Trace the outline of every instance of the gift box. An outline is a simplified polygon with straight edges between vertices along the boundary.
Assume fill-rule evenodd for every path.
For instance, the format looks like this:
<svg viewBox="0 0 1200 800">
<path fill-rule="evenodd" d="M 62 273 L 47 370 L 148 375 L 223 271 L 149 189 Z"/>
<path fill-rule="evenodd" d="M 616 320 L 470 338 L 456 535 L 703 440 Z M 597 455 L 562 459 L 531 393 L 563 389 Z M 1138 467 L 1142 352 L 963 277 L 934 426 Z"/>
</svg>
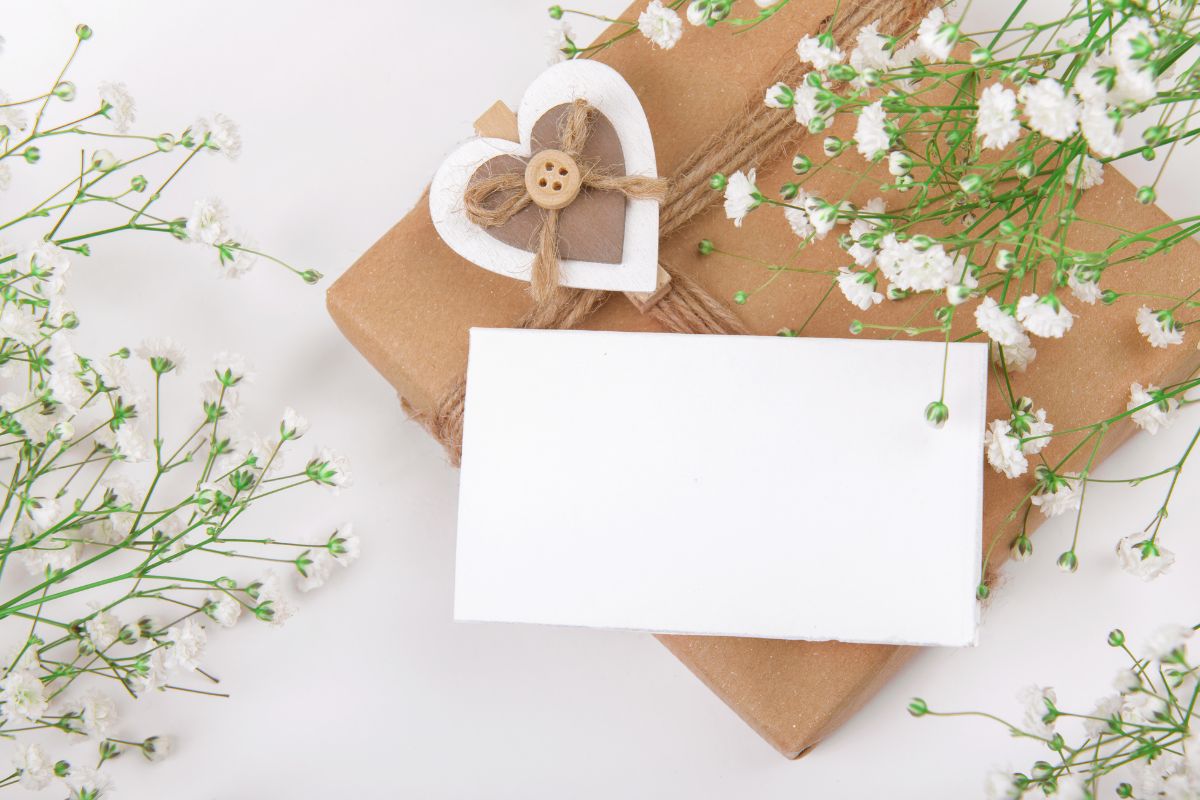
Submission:
<svg viewBox="0 0 1200 800">
<path fill-rule="evenodd" d="M 641 98 L 653 133 L 660 173 L 687 187 L 689 214 L 664 218 L 660 258 L 675 274 L 681 291 L 693 282 L 726 306 L 735 321 L 724 327 L 764 335 L 803 327 L 803 336 L 846 337 L 852 318 L 902 327 L 914 312 L 913 301 L 883 304 L 864 314 L 838 297 L 826 276 L 773 272 L 771 285 L 742 305 L 733 304 L 734 293 L 759 286 L 768 274 L 745 263 L 697 252 L 699 239 L 715 239 L 721 249 L 774 262 L 829 269 L 847 261 L 832 237 L 805 248 L 796 261 L 798 241 L 781 214 L 758 210 L 738 229 L 725 221 L 719 195 L 699 185 L 708 173 L 756 166 L 759 186 L 774 187 L 793 180 L 792 155 L 819 156 L 822 136 L 809 135 L 782 110 L 759 130 L 746 128 L 747 115 L 761 112 L 763 89 L 782 78 L 794 85 L 803 71 L 794 52 L 799 37 L 824 31 L 836 9 L 834 33 L 845 47 L 860 26 L 881 18 L 885 32 L 908 31 L 929 7 L 923 0 L 900 5 L 880 0 L 796 3 L 752 32 L 737 37 L 720 30 L 690 29 L 672 52 L 656 51 L 638 36 L 601 51 L 596 57 L 621 73 Z M 485 271 L 456 255 L 437 235 L 424 197 L 328 290 L 328 308 L 342 332 L 395 387 L 408 410 L 422 420 L 434 420 L 463 381 L 470 327 L 511 327 L 531 324 L 528 284 Z M 778 751 L 792 759 L 803 754 L 853 714 L 917 649 L 897 646 L 691 636 L 659 636 L 664 645 Z M 1015 380 L 1014 392 L 1032 397 L 1061 431 L 1123 412 L 1132 382 L 1165 384 L 1185 377 L 1200 364 L 1194 345 L 1153 350 L 1138 333 L 1130 302 L 1079 308 L 1074 330 L 1064 339 L 1037 339 L 1037 360 Z M 1185 295 L 1200 281 L 1200 249 L 1189 239 L 1175 248 L 1105 275 L 1117 289 Z M 1158 208 L 1136 203 L 1133 187 L 1110 167 L 1103 184 L 1085 192 L 1077 210 L 1081 219 L 1119 218 L 1132 230 L 1171 222 Z M 984 548 L 992 547 L 991 570 L 1005 558 L 1016 531 L 1009 517 L 1032 487 L 1032 478 L 1010 480 L 988 469 L 985 481 Z M 589 299 L 589 313 L 566 321 L 579 328 L 653 332 L 680 327 L 617 294 Z M 1106 247 L 1111 236 L 1101 227 L 1076 224 L 1069 243 L 1079 247 Z M 831 173 L 806 186 L 826 196 L 841 196 L 854 181 Z M 1109 453 L 1134 430 L 1126 419 L 1107 432 L 1096 458 Z M 762 146 L 729 150 L 728 139 L 733 129 L 761 140 Z M 1007 405 L 994 385 L 989 392 L 989 417 L 1008 417 Z M 849 198 L 860 205 L 877 194 L 871 181 L 860 181 Z M 821 502 L 780 477 L 780 490 L 794 492 L 801 502 Z M 1055 442 L 1045 451 L 1051 460 L 1071 444 Z M 763 400 L 786 414 L 786 397 Z M 939 376 L 929 376 L 931 398 L 936 397 Z M 624 16 L 635 17 L 643 4 L 638 2 Z"/>
</svg>

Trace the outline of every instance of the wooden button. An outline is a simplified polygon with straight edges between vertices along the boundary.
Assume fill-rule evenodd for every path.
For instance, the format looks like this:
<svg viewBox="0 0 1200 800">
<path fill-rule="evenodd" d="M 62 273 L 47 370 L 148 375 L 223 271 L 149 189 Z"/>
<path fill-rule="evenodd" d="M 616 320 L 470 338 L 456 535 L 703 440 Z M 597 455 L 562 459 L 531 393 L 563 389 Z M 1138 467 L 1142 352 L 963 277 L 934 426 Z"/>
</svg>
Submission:
<svg viewBox="0 0 1200 800">
<path fill-rule="evenodd" d="M 582 178 L 579 167 L 573 158 L 562 151 L 549 149 L 535 154 L 530 160 L 525 171 L 525 186 L 533 202 L 540 207 L 551 210 L 562 209 L 574 200 L 581 187 Z"/>
</svg>

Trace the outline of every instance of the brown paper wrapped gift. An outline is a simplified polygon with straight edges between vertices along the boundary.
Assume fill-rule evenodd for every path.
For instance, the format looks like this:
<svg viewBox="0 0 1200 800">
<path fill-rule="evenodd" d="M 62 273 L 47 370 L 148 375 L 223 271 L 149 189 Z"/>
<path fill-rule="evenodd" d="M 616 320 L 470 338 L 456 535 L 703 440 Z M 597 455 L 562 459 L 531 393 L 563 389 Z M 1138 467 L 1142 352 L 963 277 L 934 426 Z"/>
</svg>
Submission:
<svg viewBox="0 0 1200 800">
<path fill-rule="evenodd" d="M 343 332 L 418 414 L 428 414 L 464 374 L 469 327 L 511 327 L 530 310 L 527 284 L 490 273 L 459 258 L 437 237 L 424 198 L 329 290 L 328 309 Z M 835 0 L 795 4 L 748 36 L 691 28 L 673 52 L 655 51 L 639 38 L 602 51 L 598 57 L 620 72 L 639 95 L 651 124 L 661 174 L 675 178 L 721 146 L 722 131 L 746 109 L 760 103 L 764 88 L 795 65 L 794 46 L 802 35 L 819 31 L 834 10 Z M 660 640 L 767 741 L 790 758 L 804 753 L 855 712 L 916 650 L 899 646 L 663 635 Z M 1164 384 L 1187 376 L 1200 362 L 1192 343 L 1164 350 L 1152 350 L 1137 332 L 1129 302 L 1074 308 L 1079 314 L 1074 329 L 1064 340 L 1037 339 L 1038 359 L 1013 385 L 1017 394 L 1032 396 L 1061 431 L 1123 412 L 1131 382 Z M 739 230 L 726 222 L 714 192 L 709 207 L 663 239 L 661 259 L 723 301 L 764 281 L 765 272 L 716 255 L 700 256 L 695 244 L 711 237 L 726 251 L 749 254 L 776 263 L 795 263 L 797 240 L 780 213 L 756 211 Z M 778 271 L 771 286 L 742 306 L 730 306 L 746 330 L 766 335 L 802 325 L 831 285 L 826 277 Z M 1200 283 L 1200 249 L 1189 239 L 1170 252 L 1106 272 L 1106 286 L 1182 296 Z M 1147 228 L 1169 222 L 1157 208 L 1136 204 L 1130 184 L 1109 168 L 1103 185 L 1086 192 L 1078 209 L 1081 219 L 1121 219 L 1128 229 Z M 1004 557 L 1015 531 L 1007 517 L 1031 486 L 1026 480 L 1008 480 L 988 470 L 985 485 L 984 547 L 996 540 L 992 565 Z M 784 147 L 772 147 L 756 161 L 759 185 L 772 188 L 794 179 L 789 166 L 794 152 L 818 155 L 822 142 L 793 124 Z M 875 0 L 841 2 L 842 31 L 881 17 L 894 33 L 924 14 L 924 0 L 901 5 Z M 607 330 L 663 330 L 623 296 L 613 295 L 579 326 Z M 857 310 L 833 296 L 804 325 L 804 336 L 844 337 Z M 825 269 L 845 261 L 831 238 L 802 252 L 798 264 Z M 882 324 L 905 325 L 917 301 L 883 304 L 862 317 Z M 1106 247 L 1111 236 L 1099 227 L 1076 224 L 1071 245 Z M 815 189 L 824 196 L 841 197 L 850 181 L 832 176 Z M 1102 458 L 1132 431 L 1131 425 L 1118 425 L 1103 439 Z M 989 395 L 990 417 L 1008 416 L 996 386 Z M 861 204 L 876 194 L 865 180 L 849 199 Z M 1051 461 L 1072 444 L 1055 442 L 1047 451 Z M 936 376 L 931 376 L 931 397 L 936 396 Z M 803 498 L 804 486 L 789 488 Z"/>
</svg>

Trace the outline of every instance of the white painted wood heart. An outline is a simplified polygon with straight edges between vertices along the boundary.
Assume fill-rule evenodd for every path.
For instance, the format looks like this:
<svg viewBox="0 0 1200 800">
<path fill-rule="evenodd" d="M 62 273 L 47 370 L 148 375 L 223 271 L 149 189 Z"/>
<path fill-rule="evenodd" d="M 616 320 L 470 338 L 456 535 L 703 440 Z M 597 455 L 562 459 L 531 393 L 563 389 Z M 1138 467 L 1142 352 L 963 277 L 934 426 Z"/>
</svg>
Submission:
<svg viewBox="0 0 1200 800">
<path fill-rule="evenodd" d="M 495 138 L 471 138 L 448 156 L 434 176 L 429 199 L 431 218 L 440 237 L 458 254 L 475 264 L 496 273 L 529 282 L 534 254 L 501 241 L 467 217 L 463 197 L 472 176 L 484 163 L 502 154 L 529 158 L 532 127 L 548 110 L 584 98 L 611 122 L 620 142 L 627 174 L 651 177 L 658 175 L 650 127 L 636 94 L 615 69 L 590 60 L 573 60 L 554 65 L 539 76 L 525 92 L 517 112 L 519 143 Z M 608 263 L 563 259 L 560 266 L 560 283 L 567 287 L 626 292 L 653 292 L 658 278 L 658 201 L 629 198 L 627 202 L 621 263 Z"/>
</svg>

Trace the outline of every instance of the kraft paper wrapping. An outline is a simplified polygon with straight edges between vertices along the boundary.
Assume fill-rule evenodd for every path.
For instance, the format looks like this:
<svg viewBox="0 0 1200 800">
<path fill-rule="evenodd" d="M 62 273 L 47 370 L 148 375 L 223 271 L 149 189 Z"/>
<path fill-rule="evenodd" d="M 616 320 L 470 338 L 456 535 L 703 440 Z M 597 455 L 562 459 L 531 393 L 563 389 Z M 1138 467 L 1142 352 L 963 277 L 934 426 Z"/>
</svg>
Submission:
<svg viewBox="0 0 1200 800">
<path fill-rule="evenodd" d="M 414 408 L 425 411 L 465 370 L 469 327 L 511 327 L 528 307 L 527 284 L 490 273 L 459 258 L 437 237 L 424 198 L 330 288 L 327 300 L 331 315 L 346 336 Z M 769 743 L 789 758 L 802 755 L 856 711 L 917 649 L 897 646 L 690 636 L 659 636 L 661 642 Z M 834 0 L 796 4 L 746 36 L 691 28 L 673 52 L 654 51 L 639 37 L 602 52 L 600 58 L 623 74 L 642 100 L 654 135 L 660 173 L 668 176 L 750 100 L 761 96 L 778 66 L 803 34 L 815 32 L 834 7 Z M 1088 307 L 1066 296 L 1066 304 L 1078 314 L 1074 329 L 1062 340 L 1035 339 L 1038 357 L 1027 373 L 1015 376 L 1014 392 L 1032 397 L 1061 431 L 1123 412 L 1131 381 L 1161 384 L 1182 379 L 1200 365 L 1194 342 L 1164 350 L 1151 349 L 1135 329 L 1133 302 Z M 781 263 L 828 270 L 847 262 L 832 236 L 795 258 L 797 240 L 777 209 L 753 212 L 739 230 L 726 221 L 719 203 L 662 243 L 662 261 L 696 278 L 713 296 L 727 301 L 753 333 L 770 335 L 785 327 L 799 328 L 829 285 L 827 277 L 785 273 L 743 306 L 732 306 L 733 292 L 755 288 L 768 276 L 763 270 L 716 255 L 699 256 L 696 243 L 711 237 L 723 249 Z M 1105 286 L 1183 296 L 1200 283 L 1200 248 L 1190 239 L 1169 253 L 1107 271 Z M 1085 193 L 1078 209 L 1082 219 L 1120 219 L 1129 228 L 1146 228 L 1170 221 L 1160 210 L 1135 203 L 1131 185 L 1109 168 L 1103 185 Z M 836 290 L 803 331 L 805 336 L 846 337 L 851 319 L 903 326 L 924 298 L 884 304 L 864 313 L 846 303 Z M 1014 530 L 1004 519 L 1030 488 L 1032 479 L 1009 480 L 986 469 L 984 546 L 998 537 L 993 562 L 1005 559 Z M 585 325 L 593 330 L 660 331 L 622 296 L 615 294 Z M 792 180 L 791 154 L 807 151 L 816 161 L 822 136 L 805 136 L 798 125 L 795 147 L 775 163 L 758 164 L 758 185 L 773 188 Z M 1076 224 L 1072 245 L 1107 246 L 1111 235 L 1098 228 Z M 830 173 L 826 179 L 845 183 L 806 185 L 828 197 L 841 197 L 849 180 Z M 1132 425 L 1120 425 L 1106 437 L 1100 456 L 1108 454 L 1132 432 Z M 989 418 L 1008 417 L 1000 394 L 993 385 L 989 395 Z M 863 181 L 850 199 L 861 204 L 875 195 L 873 181 Z M 1055 442 L 1045 452 L 1051 463 L 1074 442 Z M 939 376 L 929 376 L 931 398 L 936 396 Z M 875 0 L 889 17 L 897 7 Z"/>
</svg>

